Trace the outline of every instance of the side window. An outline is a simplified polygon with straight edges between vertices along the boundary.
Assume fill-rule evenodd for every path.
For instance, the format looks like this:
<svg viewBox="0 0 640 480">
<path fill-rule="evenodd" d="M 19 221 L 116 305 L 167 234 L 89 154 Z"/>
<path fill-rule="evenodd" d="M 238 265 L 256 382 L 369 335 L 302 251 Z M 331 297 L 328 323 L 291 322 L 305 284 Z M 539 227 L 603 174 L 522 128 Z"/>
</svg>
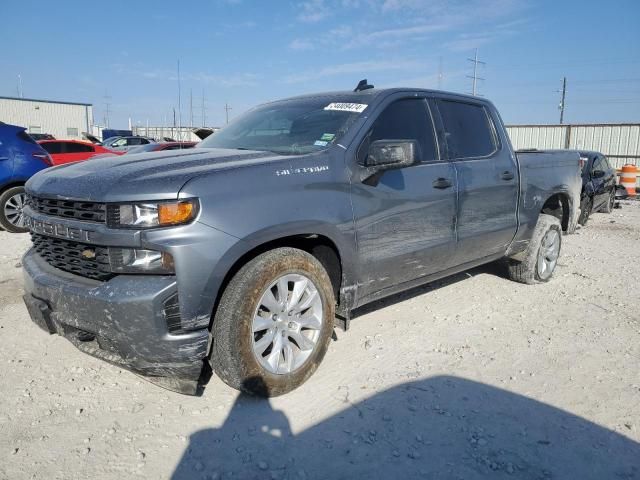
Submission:
<svg viewBox="0 0 640 480">
<path fill-rule="evenodd" d="M 127 144 L 127 139 L 125 138 L 120 138 L 111 144 L 111 146 L 115 147 L 119 147 L 126 146 Z"/>
<path fill-rule="evenodd" d="M 141 138 L 140 137 L 139 141 L 141 145 L 145 145 L 150 143 L 147 139 Z"/>
<path fill-rule="evenodd" d="M 495 136 L 491 121 L 484 107 L 480 105 L 447 100 L 439 100 L 438 105 L 443 121 L 449 153 L 453 159 L 459 159 L 488 156 L 492 154 L 497 148 Z"/>
<path fill-rule="evenodd" d="M 66 153 L 79 153 L 92 152 L 94 151 L 92 147 L 87 145 L 76 143 L 70 142 L 68 142 L 64 145 L 66 145 Z"/>
<path fill-rule="evenodd" d="M 611 170 L 612 168 L 610 162 L 609 162 L 607 157 L 603 155 L 602 157 L 603 161 L 603 166 L 605 170 Z"/>
<path fill-rule="evenodd" d="M 62 153 L 62 144 L 59 142 L 46 142 L 39 145 L 50 154 L 58 154 Z"/>
<path fill-rule="evenodd" d="M 594 162 L 593 161 L 592 173 L 596 171 L 597 170 L 605 170 L 603 163 L 602 157 L 598 156 L 596 156 Z"/>
<path fill-rule="evenodd" d="M 372 142 L 378 140 L 416 140 L 420 148 L 419 157 L 421 161 L 432 161 L 438 159 L 436 142 L 433 124 L 426 103 L 424 99 L 413 98 L 398 100 L 386 107 L 373 124 L 368 140 L 364 145 L 368 146 Z"/>
</svg>

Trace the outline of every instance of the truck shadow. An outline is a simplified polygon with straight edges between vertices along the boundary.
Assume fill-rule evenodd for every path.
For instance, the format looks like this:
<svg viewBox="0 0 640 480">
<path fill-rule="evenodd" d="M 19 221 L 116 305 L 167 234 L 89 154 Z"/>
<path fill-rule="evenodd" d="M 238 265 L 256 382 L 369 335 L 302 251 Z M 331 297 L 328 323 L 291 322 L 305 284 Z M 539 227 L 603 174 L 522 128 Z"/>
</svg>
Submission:
<svg viewBox="0 0 640 480">
<path fill-rule="evenodd" d="M 291 431 L 288 418 L 283 412 L 272 408 L 270 402 L 240 394 L 221 428 L 197 431 L 190 438 L 190 443 L 173 475 L 172 479 L 343 479 L 380 478 L 384 479 L 443 478 L 485 479 L 490 478 L 549 479 L 623 479 L 640 478 L 640 445 L 628 438 L 570 413 L 520 395 L 483 384 L 455 377 L 439 376 L 396 386 L 357 403 L 349 401 L 348 389 L 338 391 L 346 406 L 344 410 L 295 435 Z M 318 392 L 313 404 L 317 405 L 328 392 Z M 309 404 L 309 417 L 315 407 Z"/>
</svg>

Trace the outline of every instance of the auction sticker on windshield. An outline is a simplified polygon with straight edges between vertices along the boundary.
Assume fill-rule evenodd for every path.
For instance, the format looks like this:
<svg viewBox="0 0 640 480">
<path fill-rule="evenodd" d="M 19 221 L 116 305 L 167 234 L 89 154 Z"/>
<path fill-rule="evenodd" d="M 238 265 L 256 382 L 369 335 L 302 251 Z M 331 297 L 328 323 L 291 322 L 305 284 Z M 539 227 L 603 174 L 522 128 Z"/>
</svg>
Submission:
<svg viewBox="0 0 640 480">
<path fill-rule="evenodd" d="M 324 108 L 324 110 L 343 111 L 349 112 L 360 113 L 366 109 L 368 105 L 367 104 L 351 103 L 331 103 Z"/>
</svg>

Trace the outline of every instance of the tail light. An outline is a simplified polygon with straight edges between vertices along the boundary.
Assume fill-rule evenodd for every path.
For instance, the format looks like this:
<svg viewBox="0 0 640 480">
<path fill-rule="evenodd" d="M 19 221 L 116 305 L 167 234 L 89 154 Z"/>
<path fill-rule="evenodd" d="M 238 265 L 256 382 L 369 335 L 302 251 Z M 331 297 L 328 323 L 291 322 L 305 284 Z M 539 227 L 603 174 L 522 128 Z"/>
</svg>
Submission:
<svg viewBox="0 0 640 480">
<path fill-rule="evenodd" d="M 33 157 L 42 161 L 48 165 L 52 167 L 53 163 L 51 157 L 46 153 L 45 152 L 41 153 L 35 151 L 32 155 Z"/>
<path fill-rule="evenodd" d="M 581 156 L 579 161 L 580 169 L 583 169 L 585 165 L 588 160 L 588 158 L 582 157 Z"/>
</svg>

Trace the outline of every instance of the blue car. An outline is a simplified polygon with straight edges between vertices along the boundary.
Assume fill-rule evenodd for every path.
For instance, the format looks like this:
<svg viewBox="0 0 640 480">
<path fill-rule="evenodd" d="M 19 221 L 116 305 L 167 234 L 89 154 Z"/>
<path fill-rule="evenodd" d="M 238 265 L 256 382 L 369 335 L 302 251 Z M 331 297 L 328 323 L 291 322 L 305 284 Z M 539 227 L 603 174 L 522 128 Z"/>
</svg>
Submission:
<svg viewBox="0 0 640 480">
<path fill-rule="evenodd" d="M 26 133 L 25 128 L 0 122 L 0 228 L 13 233 L 21 233 L 26 232 L 22 210 L 26 198 L 24 189 L 24 185 L 29 178 L 39 171 L 52 165 L 50 155 Z"/>
</svg>

